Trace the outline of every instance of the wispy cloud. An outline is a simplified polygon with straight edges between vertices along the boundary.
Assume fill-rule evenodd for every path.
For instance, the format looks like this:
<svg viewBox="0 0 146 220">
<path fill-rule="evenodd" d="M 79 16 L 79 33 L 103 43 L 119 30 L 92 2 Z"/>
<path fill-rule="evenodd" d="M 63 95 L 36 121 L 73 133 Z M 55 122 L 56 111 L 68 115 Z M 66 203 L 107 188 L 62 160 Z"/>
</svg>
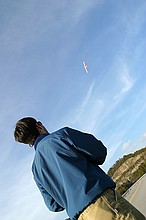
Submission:
<svg viewBox="0 0 146 220">
<path fill-rule="evenodd" d="M 125 154 L 132 153 L 130 152 L 135 152 L 137 150 L 141 148 L 146 147 L 146 131 L 144 134 L 139 137 L 135 140 L 136 139 L 130 140 L 129 140 L 123 144 L 123 145 L 122 149 Z"/>
<path fill-rule="evenodd" d="M 84 98 L 84 99 L 81 104 L 80 108 L 80 112 L 79 116 L 81 116 L 82 113 L 88 105 L 89 102 L 92 96 L 93 89 L 95 84 L 95 82 L 93 82 L 90 86 L 90 87 L 85 97 Z"/>
<path fill-rule="evenodd" d="M 108 163 L 108 159 L 110 161 L 116 152 L 118 148 L 119 150 L 119 148 L 121 145 L 121 141 L 119 142 L 117 142 L 111 146 L 110 147 L 108 150 L 107 161 Z"/>
<path fill-rule="evenodd" d="M 133 79 L 130 73 L 130 70 L 126 62 L 125 62 L 120 58 L 118 62 L 119 73 L 117 73 L 118 77 L 119 77 L 119 81 L 121 85 L 121 87 L 122 87 L 120 92 L 119 93 L 115 95 L 113 99 L 117 99 L 122 97 L 124 95 L 133 87 L 135 83 L 135 79 Z"/>
<path fill-rule="evenodd" d="M 95 96 L 93 91 L 95 83 L 94 81 L 90 86 L 90 88 L 84 98 L 83 96 L 82 102 L 71 111 L 65 120 L 67 120 L 71 125 L 81 129 L 85 131 L 92 132 L 94 131 L 95 127 L 97 124 L 98 119 L 100 116 L 104 107 L 104 101 L 100 99 Z"/>
<path fill-rule="evenodd" d="M 129 140 L 123 144 L 122 150 L 125 152 L 129 151 L 129 149 L 130 149 L 132 145 L 132 141 L 130 140 Z"/>
</svg>

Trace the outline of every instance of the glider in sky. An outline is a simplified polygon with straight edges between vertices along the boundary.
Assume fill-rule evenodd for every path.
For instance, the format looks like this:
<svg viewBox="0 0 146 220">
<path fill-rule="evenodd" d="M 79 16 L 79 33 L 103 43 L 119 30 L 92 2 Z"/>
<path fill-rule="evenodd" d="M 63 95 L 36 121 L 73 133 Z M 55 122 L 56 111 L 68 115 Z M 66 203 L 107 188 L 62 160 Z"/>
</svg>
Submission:
<svg viewBox="0 0 146 220">
<path fill-rule="evenodd" d="M 86 72 L 87 74 L 88 72 L 88 67 L 85 62 L 83 62 L 84 68 Z"/>
</svg>

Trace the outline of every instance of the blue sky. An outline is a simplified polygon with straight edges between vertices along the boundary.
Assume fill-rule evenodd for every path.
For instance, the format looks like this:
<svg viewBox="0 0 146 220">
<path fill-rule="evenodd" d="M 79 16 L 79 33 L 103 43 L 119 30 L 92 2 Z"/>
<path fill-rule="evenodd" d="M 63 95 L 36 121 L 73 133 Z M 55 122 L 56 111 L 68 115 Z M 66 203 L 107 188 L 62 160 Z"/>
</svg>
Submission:
<svg viewBox="0 0 146 220">
<path fill-rule="evenodd" d="M 0 147 L 1 151 L 0 170 L 0 192 L 1 196 L 0 205 L 0 219 L 11 220 L 49 220 L 65 219 L 66 213 L 58 214 L 51 213 L 45 206 L 41 196 L 33 180 L 31 169 L 34 154 L 34 150 L 22 144 L 14 143 L 13 134 L 16 121 L 25 116 L 32 116 L 43 122 L 50 132 L 66 125 L 84 131 L 92 133 L 108 147 L 108 155 L 103 168 L 106 172 L 117 160 L 124 155 L 146 146 L 146 88 L 145 84 L 146 80 L 146 0 L 117 0 L 92 0 L 88 1 L 82 0 L 67 1 L 45 0 L 0 0 L 0 72 L 1 76 L 0 89 L 0 100 L 1 104 L 0 113 Z M 87 63 L 89 70 L 88 75 L 83 68 L 83 60 Z"/>
</svg>

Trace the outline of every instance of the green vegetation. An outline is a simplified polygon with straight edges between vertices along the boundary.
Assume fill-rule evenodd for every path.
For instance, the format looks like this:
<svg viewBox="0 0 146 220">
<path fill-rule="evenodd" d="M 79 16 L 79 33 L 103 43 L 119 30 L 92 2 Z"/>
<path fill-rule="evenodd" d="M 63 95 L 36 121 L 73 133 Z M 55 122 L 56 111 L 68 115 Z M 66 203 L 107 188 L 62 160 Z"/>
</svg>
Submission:
<svg viewBox="0 0 146 220">
<path fill-rule="evenodd" d="M 132 154 L 124 155 L 122 159 L 121 157 L 110 169 L 109 168 L 108 175 L 112 177 L 112 178 L 116 183 L 116 189 L 122 194 L 127 191 L 129 187 L 130 187 L 142 176 L 146 173 L 146 147 L 139 150 Z"/>
</svg>

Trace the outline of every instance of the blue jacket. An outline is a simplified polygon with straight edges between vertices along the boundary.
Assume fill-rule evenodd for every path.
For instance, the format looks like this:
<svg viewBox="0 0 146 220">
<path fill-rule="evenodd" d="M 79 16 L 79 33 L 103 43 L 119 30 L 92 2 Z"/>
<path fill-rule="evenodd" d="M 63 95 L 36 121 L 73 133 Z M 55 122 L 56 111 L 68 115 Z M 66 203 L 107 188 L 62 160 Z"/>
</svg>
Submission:
<svg viewBox="0 0 146 220">
<path fill-rule="evenodd" d="M 57 212 L 61 211 L 65 209 L 68 215 L 71 219 L 75 219 L 81 212 L 94 198 L 98 196 L 107 189 L 115 187 L 115 184 L 112 180 L 98 165 L 100 165 L 104 162 L 107 152 L 105 147 L 102 142 L 96 139 L 93 135 L 75 130 L 68 127 L 65 127 L 53 133 L 45 135 L 40 135 L 35 142 L 34 146 L 36 151 L 32 167 L 32 171 L 34 176 L 34 179 L 44 199 L 46 206 L 52 211 Z"/>
</svg>

